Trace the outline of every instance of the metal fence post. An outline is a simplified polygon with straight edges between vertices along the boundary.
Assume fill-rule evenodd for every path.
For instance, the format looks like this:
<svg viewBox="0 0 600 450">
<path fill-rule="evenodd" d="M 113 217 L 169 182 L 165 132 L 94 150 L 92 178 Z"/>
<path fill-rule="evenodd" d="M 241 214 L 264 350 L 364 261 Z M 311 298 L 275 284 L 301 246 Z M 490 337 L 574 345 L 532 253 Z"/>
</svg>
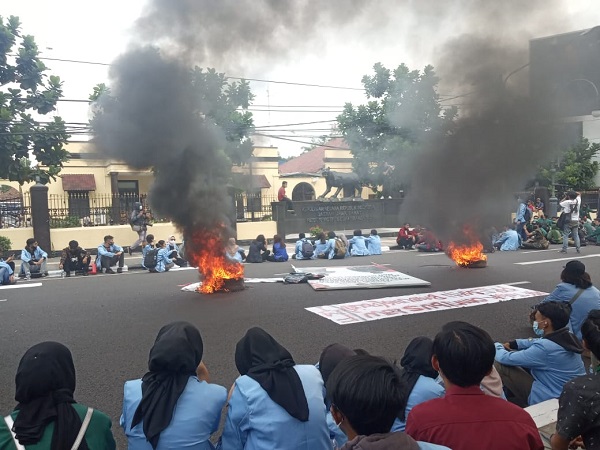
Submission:
<svg viewBox="0 0 600 450">
<path fill-rule="evenodd" d="M 30 188 L 31 202 L 31 210 L 33 231 L 33 235 L 39 244 L 39 246 L 51 255 L 52 249 L 50 235 L 50 217 L 48 205 L 48 187 L 39 183 Z"/>
</svg>

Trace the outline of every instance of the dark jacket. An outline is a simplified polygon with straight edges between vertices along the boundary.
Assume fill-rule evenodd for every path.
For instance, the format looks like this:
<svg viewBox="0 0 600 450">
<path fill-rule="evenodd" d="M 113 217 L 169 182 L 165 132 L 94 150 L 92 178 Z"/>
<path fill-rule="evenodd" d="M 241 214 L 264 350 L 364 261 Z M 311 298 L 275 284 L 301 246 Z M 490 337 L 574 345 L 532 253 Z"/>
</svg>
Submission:
<svg viewBox="0 0 600 450">
<path fill-rule="evenodd" d="M 262 242 L 255 240 L 251 242 L 246 260 L 246 262 L 253 263 L 262 263 L 263 261 L 262 253 L 269 252 L 265 246 Z"/>
</svg>

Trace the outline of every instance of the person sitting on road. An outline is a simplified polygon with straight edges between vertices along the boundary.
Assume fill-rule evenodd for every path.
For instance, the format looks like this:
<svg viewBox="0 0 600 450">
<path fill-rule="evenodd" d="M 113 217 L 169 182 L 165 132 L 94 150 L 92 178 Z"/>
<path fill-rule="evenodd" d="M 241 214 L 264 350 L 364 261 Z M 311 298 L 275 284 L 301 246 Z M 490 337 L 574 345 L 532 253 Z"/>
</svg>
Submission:
<svg viewBox="0 0 600 450">
<path fill-rule="evenodd" d="M 330 251 L 329 242 L 325 233 L 326 232 L 320 232 L 317 236 L 315 243 L 315 254 L 317 258 L 322 259 L 327 259 Z"/>
<path fill-rule="evenodd" d="M 222 409 L 226 402 L 227 392 L 224 387 L 209 383 L 209 373 L 203 361 L 203 342 L 199 331 L 195 326 L 187 322 L 173 322 L 161 328 L 149 354 L 148 371 L 141 379 L 127 381 L 124 386 L 124 396 L 122 413 L 120 423 L 127 437 L 129 450 L 162 450 L 190 448 L 201 450 L 208 450 L 214 448 L 209 439 L 218 428 Z"/>
<path fill-rule="evenodd" d="M 149 269 L 150 272 L 155 273 L 162 273 L 170 270 L 175 265 L 173 260 L 169 256 L 169 252 L 166 247 L 166 242 L 163 240 L 159 240 L 156 245 L 158 252 L 156 256 L 156 267 Z"/>
<path fill-rule="evenodd" d="M 563 234 L 561 230 L 557 227 L 556 223 L 558 219 L 554 217 L 553 222 L 547 234 L 547 238 L 551 244 L 561 244 L 563 240 Z"/>
<path fill-rule="evenodd" d="M 569 303 L 572 309 L 570 316 L 570 327 L 572 332 L 581 340 L 582 338 L 581 327 L 591 310 L 600 309 L 600 291 L 592 284 L 592 280 L 583 263 L 577 260 L 572 260 L 567 263 L 562 271 L 560 276 L 561 282 L 556 287 L 542 302 L 557 301 Z"/>
<path fill-rule="evenodd" d="M 369 236 L 365 238 L 367 245 L 369 251 L 371 255 L 382 255 L 381 244 L 381 239 L 376 229 L 372 229 Z"/>
<path fill-rule="evenodd" d="M 593 244 L 600 245 L 600 240 L 598 239 L 600 236 L 600 220 L 599 218 L 595 218 L 589 226 L 590 227 L 589 231 L 586 235 L 584 240 Z"/>
<path fill-rule="evenodd" d="M 548 249 L 549 245 L 549 242 L 546 238 L 541 230 L 540 226 L 536 223 L 532 224 L 533 229 L 531 233 L 527 232 L 528 236 L 527 240 L 522 243 L 522 248 L 526 249 L 543 250 Z"/>
<path fill-rule="evenodd" d="M 504 231 L 494 243 L 495 248 L 501 251 L 514 251 L 518 250 L 521 244 L 521 239 L 519 235 L 515 230 L 514 224 L 504 226 Z"/>
<path fill-rule="evenodd" d="M 268 260 L 272 262 L 284 262 L 288 261 L 289 257 L 286 247 L 285 242 L 279 235 L 275 235 L 273 239 L 273 245 L 272 254 L 267 257 Z"/>
<path fill-rule="evenodd" d="M 299 233 L 299 238 L 295 245 L 295 252 L 292 258 L 299 260 L 312 259 L 316 258 L 314 246 L 306 237 L 305 233 L 301 232 L 303 233 Z"/>
<path fill-rule="evenodd" d="M 14 271 L 15 266 L 13 260 L 13 254 L 5 260 L 0 257 L 0 285 L 8 285 L 15 284 L 16 282 Z"/>
<path fill-rule="evenodd" d="M 146 237 L 146 245 L 143 247 L 142 252 L 142 258 L 141 265 L 144 269 L 148 269 L 145 265 L 144 261 L 145 261 L 146 254 L 147 254 L 149 250 L 155 249 L 154 240 L 155 239 L 153 234 L 148 234 Z"/>
<path fill-rule="evenodd" d="M 270 250 L 266 249 L 266 240 L 264 235 L 259 234 L 256 239 L 251 242 L 246 260 L 246 262 L 251 263 L 261 263 L 267 260 L 267 259 L 270 254 Z"/>
<path fill-rule="evenodd" d="M 556 432 L 551 438 L 552 450 L 564 450 L 581 447 L 582 442 L 586 449 L 598 448 L 598 444 L 600 436 L 600 415 L 598 398 L 600 390 L 600 378 L 597 374 L 599 367 L 594 367 L 594 373 L 575 378 L 565 383 L 563 390 L 559 398 L 559 407 L 557 415 Z M 593 354 L 595 358 L 600 359 L 600 310 L 592 310 L 582 325 L 583 346 Z M 568 446 L 576 440 L 580 442 L 578 446 Z"/>
<path fill-rule="evenodd" d="M 57 342 L 43 342 L 30 347 L 20 360 L 15 379 L 16 387 L 15 399 L 18 403 L 14 410 L 0 422 L 0 449 L 22 449 L 59 450 L 77 448 L 81 450 L 94 449 L 113 450 L 117 447 L 111 431 L 111 420 L 107 415 L 97 410 L 76 402 L 74 396 L 76 385 L 76 375 L 72 354 L 66 346 Z M 81 444 L 75 444 L 81 434 Z"/>
<path fill-rule="evenodd" d="M 235 381 L 230 391 L 229 406 L 221 440 L 221 448 L 229 450 L 253 449 L 257 450 L 292 449 L 331 450 L 332 446 L 327 429 L 323 381 L 318 369 L 313 365 L 297 365 L 288 351 L 263 329 L 255 327 L 248 330 L 243 338 L 237 343 L 235 353 L 235 364 L 240 375 Z"/>
<path fill-rule="evenodd" d="M 416 235 L 411 232 L 409 223 L 405 223 L 403 227 L 399 231 L 396 241 L 400 249 L 412 249 L 417 242 Z"/>
<path fill-rule="evenodd" d="M 367 242 L 360 229 L 356 229 L 353 233 L 353 237 L 348 240 L 349 247 L 349 252 L 351 256 L 368 256 L 371 254 L 367 246 Z"/>
<path fill-rule="evenodd" d="M 225 255 L 228 260 L 232 262 L 241 264 L 246 258 L 244 250 L 237 245 L 235 238 L 231 237 L 233 238 L 229 238 L 227 244 L 225 248 Z"/>
<path fill-rule="evenodd" d="M 122 273 L 124 264 L 124 252 L 122 247 L 114 243 L 114 237 L 110 235 L 106 235 L 103 239 L 103 243 L 98 246 L 98 252 L 96 261 L 97 267 L 101 268 L 106 274 L 113 274 L 115 273 L 110 267 L 118 263 L 117 273 Z"/>
<path fill-rule="evenodd" d="M 571 333 L 567 327 L 571 310 L 570 304 L 562 302 L 551 301 L 538 304 L 535 308 L 533 330 L 540 339 L 518 339 L 504 343 L 496 343 L 496 367 L 506 388 L 508 400 L 522 407 L 539 403 L 552 398 L 558 398 L 565 383 L 576 376 L 585 375 L 585 370 L 581 355 L 583 349 L 577 337 Z"/>
<path fill-rule="evenodd" d="M 80 246 L 76 240 L 71 240 L 66 248 L 62 249 L 61 259 L 58 268 L 64 270 L 66 277 L 70 277 L 72 272 L 76 273 L 79 270 L 84 276 L 88 275 L 89 266 L 91 258 L 89 253 Z"/>
<path fill-rule="evenodd" d="M 382 358 L 369 355 L 357 355 L 345 358 L 336 365 L 327 382 L 326 389 L 332 417 L 347 436 L 348 441 L 341 450 L 396 449 L 410 450 L 449 449 L 440 446 L 416 442 L 413 438 L 401 431 L 389 432 L 401 406 L 405 387 L 401 380 L 400 372 L 394 365 Z"/>
<path fill-rule="evenodd" d="M 341 344 L 335 343 L 326 347 L 322 352 L 317 365 L 322 377 L 324 383 L 326 386 L 330 375 L 338 364 L 344 359 L 357 354 L 356 352 Z M 327 415 L 327 424 L 334 449 L 341 448 L 347 442 L 348 438 L 336 423 L 332 416 L 329 402 L 326 397 Z"/>
<path fill-rule="evenodd" d="M 419 404 L 432 399 L 443 397 L 445 391 L 443 386 L 435 382 L 438 374 L 433 368 L 431 364 L 431 358 L 433 354 L 433 342 L 430 338 L 421 336 L 413 339 L 408 345 L 400 362 L 402 367 L 401 380 L 405 386 L 400 412 L 394 422 L 391 431 L 405 431 L 406 420 L 413 407 Z"/>
<path fill-rule="evenodd" d="M 168 240 L 166 248 L 167 248 L 169 254 L 169 258 L 174 259 L 175 264 L 180 267 L 187 267 L 188 263 L 181 255 L 179 247 L 176 242 L 176 239 L 174 235 L 170 235 Z"/>
<path fill-rule="evenodd" d="M 47 265 L 47 253 L 39 247 L 38 243 L 33 237 L 26 240 L 26 246 L 21 253 L 21 262 L 20 276 L 24 276 L 26 279 L 30 279 L 32 274 L 39 274 L 43 277 L 48 276 Z"/>
<path fill-rule="evenodd" d="M 471 450 L 475 449 L 498 450 L 543 450 L 544 447 L 535 423 L 529 413 L 505 400 L 484 393 L 480 388 L 483 378 L 491 373 L 494 361 L 495 350 L 493 341 L 487 332 L 470 324 L 457 322 L 438 333 L 434 340 L 433 347 L 432 366 L 442 377 L 446 390 L 444 397 L 430 400 L 413 407 L 407 419 L 406 432 L 415 439 L 445 445 L 454 450 Z"/>
<path fill-rule="evenodd" d="M 441 242 L 429 228 L 425 229 L 422 229 L 422 233 L 420 238 L 415 247 L 419 252 L 438 252 L 443 250 L 443 246 Z"/>
</svg>

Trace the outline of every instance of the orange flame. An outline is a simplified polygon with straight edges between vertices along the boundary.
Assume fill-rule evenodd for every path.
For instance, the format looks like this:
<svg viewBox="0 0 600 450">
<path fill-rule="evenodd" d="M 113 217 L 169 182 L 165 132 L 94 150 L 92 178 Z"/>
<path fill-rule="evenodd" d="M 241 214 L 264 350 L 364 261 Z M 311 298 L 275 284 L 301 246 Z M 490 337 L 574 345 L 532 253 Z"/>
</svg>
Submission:
<svg viewBox="0 0 600 450">
<path fill-rule="evenodd" d="M 242 264 L 232 262 L 225 257 L 225 248 L 224 227 L 220 226 L 212 230 L 205 229 L 194 232 L 192 238 L 194 250 L 190 256 L 190 262 L 197 266 L 202 278 L 202 282 L 198 291 L 205 294 L 209 294 L 219 290 L 227 290 L 223 288 L 226 279 L 244 279 L 244 268 Z"/>
<path fill-rule="evenodd" d="M 463 235 L 464 239 L 460 239 L 466 243 L 457 243 L 452 241 L 447 245 L 446 253 L 458 266 L 466 267 L 476 262 L 483 261 L 487 261 L 487 256 L 483 252 L 483 245 L 478 239 L 473 231 L 468 225 L 463 228 Z"/>
</svg>

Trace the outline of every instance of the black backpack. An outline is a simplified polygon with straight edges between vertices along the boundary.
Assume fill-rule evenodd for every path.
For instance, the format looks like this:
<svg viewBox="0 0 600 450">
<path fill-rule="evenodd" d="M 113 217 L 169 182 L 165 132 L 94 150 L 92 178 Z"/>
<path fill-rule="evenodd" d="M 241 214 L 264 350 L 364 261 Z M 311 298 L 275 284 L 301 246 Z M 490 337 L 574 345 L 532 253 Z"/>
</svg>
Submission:
<svg viewBox="0 0 600 450">
<path fill-rule="evenodd" d="M 148 250 L 144 257 L 144 266 L 148 269 L 153 269 L 157 266 L 158 254 L 159 249 L 158 248 L 155 248 Z"/>
<path fill-rule="evenodd" d="M 312 243 L 307 239 L 303 239 L 302 245 L 301 247 L 301 251 L 303 258 L 307 258 L 307 259 L 311 258 L 314 254 L 314 247 Z"/>
</svg>

